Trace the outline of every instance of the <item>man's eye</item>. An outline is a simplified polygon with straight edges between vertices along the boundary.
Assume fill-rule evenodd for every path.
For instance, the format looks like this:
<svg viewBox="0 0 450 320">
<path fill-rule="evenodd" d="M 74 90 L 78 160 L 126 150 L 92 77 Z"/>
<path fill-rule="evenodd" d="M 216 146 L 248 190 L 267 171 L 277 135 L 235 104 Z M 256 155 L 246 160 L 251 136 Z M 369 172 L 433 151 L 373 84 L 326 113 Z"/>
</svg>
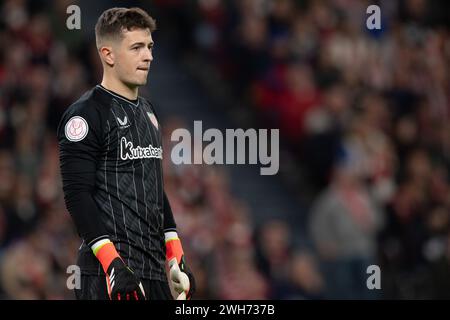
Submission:
<svg viewBox="0 0 450 320">
<path fill-rule="evenodd" d="M 140 47 L 133 47 L 132 50 L 137 51 L 139 48 Z"/>
</svg>

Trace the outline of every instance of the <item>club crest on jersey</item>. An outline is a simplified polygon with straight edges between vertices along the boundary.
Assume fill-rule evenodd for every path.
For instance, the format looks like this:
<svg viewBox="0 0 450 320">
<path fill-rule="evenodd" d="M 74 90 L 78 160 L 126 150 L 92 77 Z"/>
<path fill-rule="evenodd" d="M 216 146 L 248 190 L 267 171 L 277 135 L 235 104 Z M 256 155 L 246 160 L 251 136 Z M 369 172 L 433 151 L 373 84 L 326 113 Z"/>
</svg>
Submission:
<svg viewBox="0 0 450 320">
<path fill-rule="evenodd" d="M 75 117 L 70 118 L 66 124 L 65 127 L 65 135 L 68 140 L 73 142 L 77 142 L 82 140 L 87 136 L 88 132 L 89 129 L 88 124 L 84 118 L 79 116 L 73 116 Z"/>
<path fill-rule="evenodd" d="M 132 160 L 137 159 L 155 158 L 162 159 L 162 151 L 163 153 L 162 147 L 154 147 L 151 145 L 144 147 L 139 146 L 135 147 L 131 141 L 127 141 L 125 137 L 122 136 L 120 146 L 120 156 L 123 161 L 128 159 Z"/>
<path fill-rule="evenodd" d="M 159 128 L 158 122 L 155 116 L 152 112 L 147 112 L 147 114 L 150 119 L 152 123 L 156 128 L 156 129 L 160 129 Z"/>
</svg>

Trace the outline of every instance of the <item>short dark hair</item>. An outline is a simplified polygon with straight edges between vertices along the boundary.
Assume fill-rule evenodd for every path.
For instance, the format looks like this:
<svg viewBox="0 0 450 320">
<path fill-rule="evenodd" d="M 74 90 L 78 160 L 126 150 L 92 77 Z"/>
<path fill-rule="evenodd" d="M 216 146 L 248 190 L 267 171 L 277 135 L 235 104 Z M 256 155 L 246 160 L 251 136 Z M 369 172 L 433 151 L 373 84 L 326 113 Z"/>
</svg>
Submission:
<svg viewBox="0 0 450 320">
<path fill-rule="evenodd" d="M 148 13 L 141 9 L 136 7 L 130 8 L 122 8 L 114 7 L 116 8 L 111 8 L 103 12 L 99 18 L 95 26 L 95 34 L 97 47 L 100 47 L 101 39 L 108 38 L 121 37 L 124 30 L 130 31 L 134 29 L 149 29 L 151 33 L 156 30 L 156 22 Z"/>
</svg>

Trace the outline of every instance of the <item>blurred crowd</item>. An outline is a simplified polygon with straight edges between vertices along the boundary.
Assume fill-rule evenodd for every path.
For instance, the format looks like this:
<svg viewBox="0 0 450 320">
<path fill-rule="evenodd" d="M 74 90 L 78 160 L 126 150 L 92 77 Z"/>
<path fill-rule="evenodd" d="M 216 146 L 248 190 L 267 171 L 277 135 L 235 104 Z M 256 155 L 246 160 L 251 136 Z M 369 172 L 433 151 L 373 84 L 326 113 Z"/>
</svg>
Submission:
<svg viewBox="0 0 450 320">
<path fill-rule="evenodd" d="M 348 0 L 324 1 L 264 0 L 227 1 L 211 0 L 191 2 L 154 0 L 161 27 L 171 28 L 179 53 L 189 59 L 196 56 L 214 68 L 223 81 L 265 127 L 280 128 L 284 147 L 293 156 L 296 171 L 301 172 L 308 188 L 299 188 L 298 196 L 311 202 L 306 224 L 312 245 L 299 248 L 293 245 L 296 235 L 288 221 L 272 220 L 255 227 L 257 213 L 251 212 L 245 201 L 232 195 L 226 171 L 222 167 L 202 166 L 176 166 L 164 157 L 165 186 L 183 241 L 188 261 L 197 279 L 197 298 L 237 299 L 404 298 L 450 298 L 450 126 L 446 125 L 450 118 L 450 42 L 448 6 L 444 1 L 381 1 L 382 30 L 366 30 L 365 25 L 367 2 Z M 74 299 L 73 293 L 66 286 L 68 266 L 74 264 L 80 242 L 64 203 L 59 172 L 56 126 L 64 110 L 84 92 L 99 81 L 101 71 L 94 44 L 80 32 L 64 32 L 67 7 L 72 1 L 44 1 L 4 0 L 0 9 L 0 299 Z M 382 292 L 366 290 L 367 265 L 379 264 L 382 274 Z M 181 119 L 171 118 L 163 122 L 164 148 L 171 149 L 170 134 L 175 128 L 185 127 Z"/>
<path fill-rule="evenodd" d="M 178 0 L 165 3 L 167 15 L 177 22 L 177 30 L 182 30 L 180 48 L 187 58 L 196 57 L 208 62 L 231 92 L 244 102 L 228 108 L 248 108 L 261 125 L 280 129 L 282 144 L 292 156 L 295 167 L 283 168 L 289 177 L 298 176 L 298 195 L 310 203 L 307 228 L 311 241 L 313 269 L 318 277 L 308 275 L 326 298 L 450 298 L 450 128 L 450 10 L 448 2 L 416 0 L 394 1 L 367 1 L 345 0 L 327 1 L 261 0 L 228 1 L 210 0 L 187 5 Z M 268 277 L 271 288 L 279 288 L 284 281 L 293 281 L 283 270 L 293 258 L 281 250 L 277 259 L 271 252 L 266 258 L 278 260 L 271 268 L 260 268 Z M 366 285 L 367 267 L 373 264 L 380 265 L 382 277 L 382 291 L 368 291 Z M 381 12 L 381 29 L 369 30 L 366 26 L 366 8 L 372 4 L 379 4 Z M 283 233 L 276 223 L 268 231 L 280 245 L 287 240 L 272 234 Z M 297 276 L 305 272 L 299 263 Z"/>
</svg>

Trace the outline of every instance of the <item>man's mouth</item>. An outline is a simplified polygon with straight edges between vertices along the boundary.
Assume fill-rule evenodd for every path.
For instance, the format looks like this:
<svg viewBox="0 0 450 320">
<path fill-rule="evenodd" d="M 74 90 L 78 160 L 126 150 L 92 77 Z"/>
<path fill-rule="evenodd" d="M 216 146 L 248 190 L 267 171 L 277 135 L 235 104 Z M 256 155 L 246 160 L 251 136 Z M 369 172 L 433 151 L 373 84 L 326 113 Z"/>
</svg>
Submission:
<svg viewBox="0 0 450 320">
<path fill-rule="evenodd" d="M 141 67 L 137 68 L 138 70 L 145 71 L 149 71 L 149 67 Z"/>
</svg>

